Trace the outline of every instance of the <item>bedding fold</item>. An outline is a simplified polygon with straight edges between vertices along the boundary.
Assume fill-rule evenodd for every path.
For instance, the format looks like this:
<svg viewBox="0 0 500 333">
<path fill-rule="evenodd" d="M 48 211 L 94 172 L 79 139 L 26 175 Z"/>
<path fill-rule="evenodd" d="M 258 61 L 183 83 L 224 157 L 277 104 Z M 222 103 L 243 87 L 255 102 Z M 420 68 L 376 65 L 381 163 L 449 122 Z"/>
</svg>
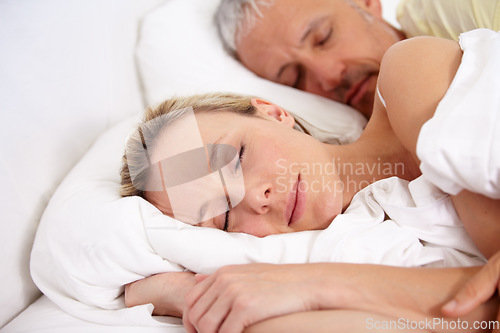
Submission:
<svg viewBox="0 0 500 333">
<path fill-rule="evenodd" d="M 119 198 L 119 166 L 123 149 L 124 139 L 137 121 L 136 116 L 121 123 L 104 134 L 94 145 L 66 178 L 51 199 L 39 225 L 31 254 L 30 269 L 33 280 L 39 289 L 64 311 L 78 318 L 95 323 L 107 325 L 151 326 L 166 325 L 181 326 L 181 321 L 176 318 L 164 318 L 151 316 L 154 307 L 150 304 L 126 309 L 123 295 L 124 285 L 134 281 L 159 272 L 181 270 L 179 266 L 160 257 L 149 244 L 142 222 L 141 217 L 146 218 L 153 207 L 138 197 Z"/>
<path fill-rule="evenodd" d="M 420 167 L 425 178 L 447 193 L 455 195 L 464 189 L 500 200 L 500 50 L 500 33 L 485 29 L 478 29 L 460 35 L 460 44 L 463 51 L 462 62 L 450 87 L 437 108 L 434 116 L 423 125 L 417 143 L 417 154 L 421 162 Z"/>
</svg>

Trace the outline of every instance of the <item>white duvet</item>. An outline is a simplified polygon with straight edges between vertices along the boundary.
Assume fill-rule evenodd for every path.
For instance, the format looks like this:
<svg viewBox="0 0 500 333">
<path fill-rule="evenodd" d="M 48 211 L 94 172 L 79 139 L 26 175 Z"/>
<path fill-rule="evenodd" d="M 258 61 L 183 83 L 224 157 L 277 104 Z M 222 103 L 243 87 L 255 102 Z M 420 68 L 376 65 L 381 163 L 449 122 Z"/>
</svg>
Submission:
<svg viewBox="0 0 500 333">
<path fill-rule="evenodd" d="M 140 198 L 119 198 L 119 167 L 125 139 L 137 120 L 129 119 L 102 136 L 84 158 L 68 176 L 53 197 L 42 219 L 32 252 L 31 269 L 34 281 L 43 292 L 64 310 L 79 318 L 93 322 L 111 325 L 167 325 L 150 316 L 153 306 L 147 305 L 125 310 L 122 293 L 123 285 L 155 273 L 188 269 L 197 272 L 210 273 L 222 265 L 253 262 L 289 263 L 322 261 L 372 263 L 405 266 L 448 266 L 481 264 L 484 260 L 465 232 L 454 210 L 449 197 L 423 177 L 410 183 L 394 178 L 375 183 L 356 195 L 347 211 L 336 218 L 328 229 L 259 238 L 243 234 L 229 234 L 218 230 L 193 227 L 164 216 L 154 207 Z M 176 325 L 180 321 L 170 318 L 161 318 Z M 461 121 L 450 116 L 447 121 Z M 495 84 L 500 87 L 500 79 L 496 79 Z"/>
<path fill-rule="evenodd" d="M 424 125 L 418 138 L 417 153 L 422 163 L 420 167 L 426 178 L 448 193 L 456 194 L 465 189 L 483 194 L 500 200 L 500 85 L 499 81 L 500 71 L 500 33 L 485 29 L 478 29 L 460 35 L 460 44 L 464 52 L 461 65 L 447 93 L 439 105 L 433 118 Z"/>
</svg>

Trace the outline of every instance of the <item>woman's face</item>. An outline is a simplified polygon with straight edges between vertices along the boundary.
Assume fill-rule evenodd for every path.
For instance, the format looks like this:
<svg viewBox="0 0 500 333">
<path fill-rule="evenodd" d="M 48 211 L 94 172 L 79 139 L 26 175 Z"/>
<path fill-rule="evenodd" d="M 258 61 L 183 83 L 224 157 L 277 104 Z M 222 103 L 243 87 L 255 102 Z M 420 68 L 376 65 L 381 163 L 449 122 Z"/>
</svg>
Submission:
<svg viewBox="0 0 500 333">
<path fill-rule="evenodd" d="M 255 99 L 251 101 L 263 117 L 248 117 L 229 112 L 199 113 L 195 116 L 204 145 L 217 144 L 226 144 L 234 147 L 238 153 L 244 182 L 244 194 L 241 201 L 231 207 L 227 213 L 220 214 L 213 218 L 202 221 L 199 226 L 216 228 L 233 232 L 242 232 L 261 237 L 273 234 L 326 228 L 342 209 L 342 186 L 334 167 L 334 159 L 326 145 L 307 135 L 293 129 L 294 120 L 287 112 L 272 104 Z M 146 198 L 166 215 L 176 217 L 165 192 L 146 192 Z M 167 139 L 163 133 L 159 140 L 168 140 L 171 145 L 172 137 Z M 186 140 L 184 133 L 184 137 L 176 136 L 177 140 Z M 190 197 L 185 199 L 189 203 Z"/>
</svg>

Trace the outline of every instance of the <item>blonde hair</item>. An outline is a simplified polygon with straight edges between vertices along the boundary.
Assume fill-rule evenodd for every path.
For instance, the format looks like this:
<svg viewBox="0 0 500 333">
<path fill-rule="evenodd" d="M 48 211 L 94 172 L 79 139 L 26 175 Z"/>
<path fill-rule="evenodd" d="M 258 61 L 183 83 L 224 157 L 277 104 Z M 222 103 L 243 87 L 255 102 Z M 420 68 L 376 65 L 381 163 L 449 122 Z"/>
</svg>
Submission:
<svg viewBox="0 0 500 333">
<path fill-rule="evenodd" d="M 187 97 L 176 97 L 167 100 L 153 108 L 147 108 L 142 121 L 129 137 L 126 144 L 125 152 L 122 158 L 120 195 L 124 197 L 129 196 L 137 196 L 144 197 L 144 189 L 148 179 L 149 167 L 150 166 L 148 157 L 143 151 L 155 149 L 150 145 L 146 148 L 146 142 L 153 143 L 165 126 L 182 116 L 189 109 L 195 113 L 206 112 L 233 112 L 244 116 L 259 117 L 257 110 L 251 103 L 253 96 L 249 96 L 226 93 L 214 93 L 212 94 L 195 95 Z M 296 129 L 304 132 L 308 132 L 298 123 L 296 123 Z M 130 170 L 139 170 L 132 181 Z"/>
</svg>

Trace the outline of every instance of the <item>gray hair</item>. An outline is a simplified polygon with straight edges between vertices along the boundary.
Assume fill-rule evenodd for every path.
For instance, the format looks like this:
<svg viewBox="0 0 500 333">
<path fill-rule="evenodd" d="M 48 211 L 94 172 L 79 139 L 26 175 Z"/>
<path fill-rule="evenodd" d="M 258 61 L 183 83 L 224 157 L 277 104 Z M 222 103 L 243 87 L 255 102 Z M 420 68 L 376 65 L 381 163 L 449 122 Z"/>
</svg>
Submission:
<svg viewBox="0 0 500 333">
<path fill-rule="evenodd" d="M 259 8 L 264 7 L 270 7 L 274 4 L 274 0 L 222 0 L 215 15 L 215 21 L 219 35 L 227 52 L 236 58 L 236 46 L 240 38 L 246 35 L 255 25 L 258 17 L 262 19 L 263 15 Z"/>
</svg>

